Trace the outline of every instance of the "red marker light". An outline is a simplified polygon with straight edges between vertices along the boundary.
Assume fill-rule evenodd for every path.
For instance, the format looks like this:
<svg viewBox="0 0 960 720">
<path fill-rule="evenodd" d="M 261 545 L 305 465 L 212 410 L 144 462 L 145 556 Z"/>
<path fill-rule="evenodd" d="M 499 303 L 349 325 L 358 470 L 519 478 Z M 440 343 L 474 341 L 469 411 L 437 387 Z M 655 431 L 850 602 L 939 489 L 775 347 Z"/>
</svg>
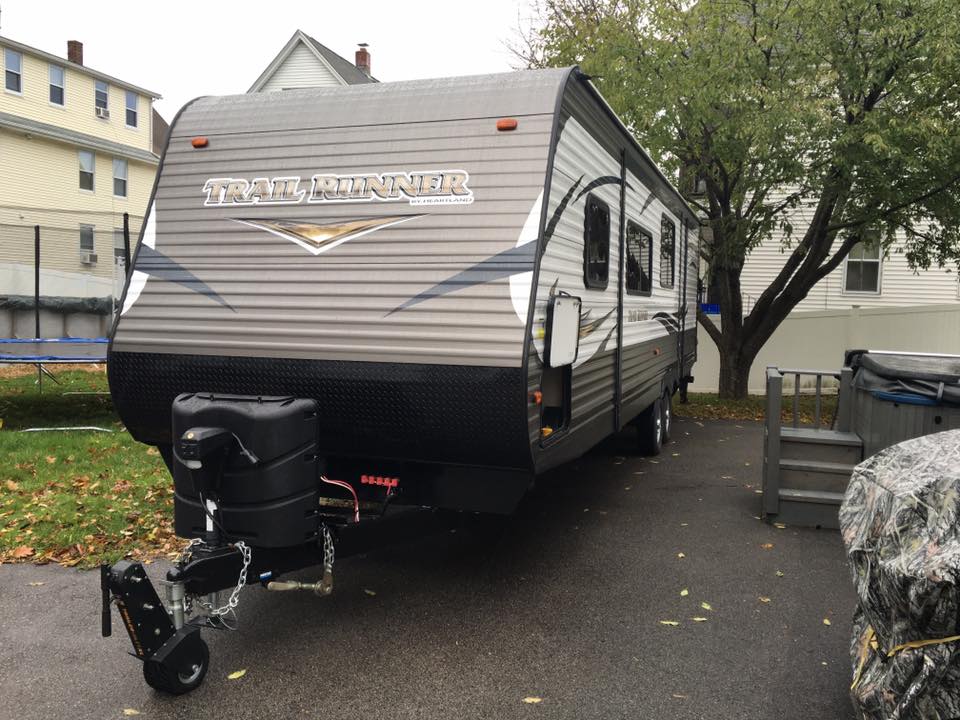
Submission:
<svg viewBox="0 0 960 720">
<path fill-rule="evenodd" d="M 198 149 L 207 147 L 209 142 L 207 137 L 203 136 L 192 138 L 191 143 L 194 148 Z"/>
<path fill-rule="evenodd" d="M 514 118 L 502 118 L 497 121 L 496 125 L 497 131 L 510 131 L 515 130 L 518 126 L 518 121 Z"/>
</svg>

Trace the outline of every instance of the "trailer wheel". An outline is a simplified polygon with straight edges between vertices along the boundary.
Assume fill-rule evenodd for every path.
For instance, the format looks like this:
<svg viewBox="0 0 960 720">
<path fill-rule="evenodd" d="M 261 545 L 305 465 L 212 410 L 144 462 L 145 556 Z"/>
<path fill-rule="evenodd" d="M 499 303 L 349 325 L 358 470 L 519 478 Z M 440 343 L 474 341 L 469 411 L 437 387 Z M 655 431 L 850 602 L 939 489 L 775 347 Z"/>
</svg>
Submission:
<svg viewBox="0 0 960 720">
<path fill-rule="evenodd" d="M 658 455 L 661 450 L 663 438 L 662 426 L 663 422 L 662 405 L 662 398 L 658 399 L 641 413 L 637 420 L 638 442 L 639 449 L 642 454 L 653 456 Z"/>
<path fill-rule="evenodd" d="M 668 388 L 664 393 L 661 403 L 661 412 L 662 416 L 661 427 L 661 442 L 665 445 L 671 440 L 672 434 L 672 396 Z"/>
<path fill-rule="evenodd" d="M 143 664 L 143 673 L 146 683 L 157 691 L 174 695 L 181 695 L 196 689 L 202 682 L 207 672 L 209 664 L 209 650 L 207 645 L 202 639 L 198 638 L 196 648 L 196 656 L 191 659 L 191 669 L 187 672 L 177 669 L 166 663 L 147 659 Z"/>
</svg>

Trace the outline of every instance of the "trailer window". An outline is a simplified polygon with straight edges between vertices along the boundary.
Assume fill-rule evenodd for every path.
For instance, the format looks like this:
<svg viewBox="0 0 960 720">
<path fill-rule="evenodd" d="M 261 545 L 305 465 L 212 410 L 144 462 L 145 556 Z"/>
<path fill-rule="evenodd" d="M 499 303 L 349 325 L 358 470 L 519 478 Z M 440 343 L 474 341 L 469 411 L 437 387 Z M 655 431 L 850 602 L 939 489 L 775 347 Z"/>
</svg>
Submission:
<svg viewBox="0 0 960 720">
<path fill-rule="evenodd" d="M 587 288 L 605 289 L 608 284 L 609 250 L 610 240 L 610 217 L 608 205 L 592 195 L 588 195 L 585 210 L 584 243 L 584 283 Z"/>
<path fill-rule="evenodd" d="M 626 228 L 626 247 L 627 255 L 626 278 L 626 290 L 628 294 L 637 295 L 650 295 L 652 287 L 652 247 L 653 243 L 651 234 L 632 221 L 628 221 Z"/>
<path fill-rule="evenodd" d="M 676 231 L 674 223 L 665 216 L 663 216 L 661 226 L 660 271 L 660 287 L 669 289 L 674 287 L 675 269 Z"/>
</svg>

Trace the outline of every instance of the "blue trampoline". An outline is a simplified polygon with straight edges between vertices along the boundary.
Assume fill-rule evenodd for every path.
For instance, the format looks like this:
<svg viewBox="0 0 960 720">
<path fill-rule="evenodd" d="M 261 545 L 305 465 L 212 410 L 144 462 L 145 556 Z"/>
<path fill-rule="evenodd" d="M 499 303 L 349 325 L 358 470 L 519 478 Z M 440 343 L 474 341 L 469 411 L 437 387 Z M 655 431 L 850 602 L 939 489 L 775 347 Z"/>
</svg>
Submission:
<svg viewBox="0 0 960 720">
<path fill-rule="evenodd" d="M 0 363 L 8 364 L 17 363 L 42 365 L 46 364 L 105 363 L 109 339 L 102 338 L 0 338 Z"/>
</svg>

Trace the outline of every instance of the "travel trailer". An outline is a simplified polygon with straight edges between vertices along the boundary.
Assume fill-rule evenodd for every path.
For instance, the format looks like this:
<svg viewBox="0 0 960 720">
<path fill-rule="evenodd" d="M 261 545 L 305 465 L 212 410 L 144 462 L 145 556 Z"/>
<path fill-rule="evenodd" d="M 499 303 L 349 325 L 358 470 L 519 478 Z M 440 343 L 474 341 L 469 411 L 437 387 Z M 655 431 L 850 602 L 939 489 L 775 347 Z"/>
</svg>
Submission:
<svg viewBox="0 0 960 720">
<path fill-rule="evenodd" d="M 275 580 L 282 572 L 323 563 L 324 579 L 306 587 L 329 593 L 334 540 L 342 529 L 402 505 L 491 513 L 511 513 L 538 474 L 578 456 L 627 425 L 637 425 L 639 450 L 655 454 L 670 433 L 671 397 L 690 381 L 695 355 L 699 231 L 695 216 L 578 68 L 570 68 L 495 75 L 201 98 L 186 105 L 174 122 L 108 352 L 109 383 L 115 406 L 134 438 L 157 447 L 174 476 L 176 532 L 194 541 L 169 578 L 169 608 L 163 608 L 139 564 L 123 562 L 103 569 L 104 631 L 109 631 L 109 600 L 117 601 L 150 685 L 169 692 L 187 692 L 202 681 L 208 659 L 198 625 L 221 622 L 245 583 L 262 582 L 273 590 L 305 585 Z M 234 588 L 225 606 L 204 596 L 226 588 Z"/>
</svg>

